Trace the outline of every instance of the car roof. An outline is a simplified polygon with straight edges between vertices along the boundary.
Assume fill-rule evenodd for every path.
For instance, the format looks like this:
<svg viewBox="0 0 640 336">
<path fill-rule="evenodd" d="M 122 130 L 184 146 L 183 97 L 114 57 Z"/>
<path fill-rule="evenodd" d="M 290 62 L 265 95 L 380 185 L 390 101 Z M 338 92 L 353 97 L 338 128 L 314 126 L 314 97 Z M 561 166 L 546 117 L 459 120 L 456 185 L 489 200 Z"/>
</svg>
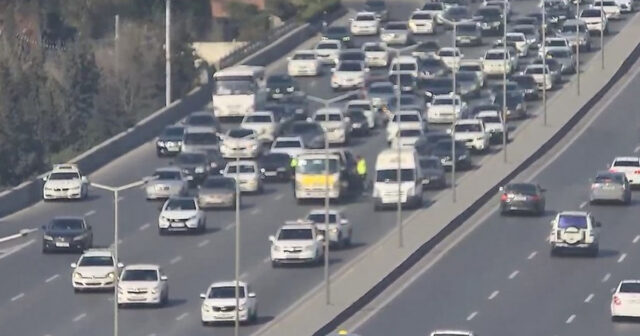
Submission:
<svg viewBox="0 0 640 336">
<path fill-rule="evenodd" d="M 358 99 L 354 100 L 351 100 L 347 102 L 347 106 L 351 104 L 371 104 L 371 101 L 369 100 Z"/>
<path fill-rule="evenodd" d="M 73 216 L 68 215 L 64 216 L 56 216 L 51 219 L 51 221 L 60 220 L 79 220 L 83 221 L 86 219 L 82 216 Z"/>
<path fill-rule="evenodd" d="M 596 176 L 627 176 L 622 172 L 613 172 L 606 170 L 601 170 L 596 173 Z"/>
<path fill-rule="evenodd" d="M 271 111 L 261 110 L 260 111 L 256 111 L 247 115 L 248 116 L 263 116 L 267 115 L 268 116 L 272 116 L 275 114 Z"/>
<path fill-rule="evenodd" d="M 129 264 L 124 267 L 124 270 L 159 270 L 160 268 L 160 266 L 155 264 Z"/>
<path fill-rule="evenodd" d="M 452 98 L 454 97 L 458 99 L 460 99 L 460 96 L 456 94 L 455 96 L 454 96 L 450 94 L 438 94 L 440 95 L 435 95 L 433 98 L 433 100 L 438 99 Z"/>
<path fill-rule="evenodd" d="M 361 15 L 373 15 L 377 14 L 375 12 L 367 11 L 361 11 L 356 13 L 356 16 Z"/>
<path fill-rule="evenodd" d="M 209 287 L 210 288 L 227 287 L 236 285 L 236 281 L 218 281 L 220 282 L 215 282 L 210 284 Z M 247 283 L 243 281 L 238 281 L 237 283 L 239 287 L 246 287 L 247 285 Z"/>
<path fill-rule="evenodd" d="M 212 112 L 202 110 L 204 111 L 196 111 L 189 114 L 188 117 L 197 116 L 209 116 L 215 118 L 215 117 Z"/>
<path fill-rule="evenodd" d="M 294 55 L 299 54 L 310 54 L 315 55 L 315 52 L 312 50 L 296 50 L 294 53 Z"/>
<path fill-rule="evenodd" d="M 109 256 L 113 257 L 113 254 L 111 250 L 107 249 L 86 249 L 82 255 L 82 257 L 101 256 Z"/>
<path fill-rule="evenodd" d="M 57 164 L 53 165 L 52 172 L 79 172 L 79 168 L 78 168 L 77 164 L 69 163 L 65 163 L 67 164 Z"/>
<path fill-rule="evenodd" d="M 582 211 L 562 211 L 557 214 L 559 216 L 565 215 L 574 216 L 588 216 L 589 214 L 588 212 Z"/>
<path fill-rule="evenodd" d="M 322 107 L 324 108 L 319 108 L 314 114 L 314 115 L 325 114 L 341 114 L 341 112 L 342 112 L 340 108 L 332 107 Z"/>
<path fill-rule="evenodd" d="M 303 141 L 301 136 L 278 136 L 274 141 L 274 142 L 283 141 L 298 141 L 302 142 Z"/>
<path fill-rule="evenodd" d="M 204 126 L 189 126 L 185 128 L 185 134 L 194 133 L 216 133 L 210 128 L 212 127 Z"/>
<path fill-rule="evenodd" d="M 197 200 L 195 197 L 187 196 L 179 196 L 173 195 L 175 196 L 171 196 L 166 200 L 188 200 L 192 201 L 197 202 Z"/>
<path fill-rule="evenodd" d="M 476 115 L 476 117 L 491 117 L 495 116 L 499 117 L 500 115 L 501 114 L 497 111 L 491 110 L 485 110 L 478 112 Z"/>
<path fill-rule="evenodd" d="M 481 120 L 475 119 L 460 119 L 455 122 L 456 125 L 474 124 L 481 124 L 482 122 Z"/>
<path fill-rule="evenodd" d="M 315 214 L 325 214 L 327 211 L 324 210 L 326 209 L 322 209 L 318 208 L 319 209 L 313 209 L 309 211 L 308 215 Z M 328 211 L 329 214 L 339 214 L 343 213 L 339 210 L 337 209 L 331 209 L 331 207 Z"/>
<path fill-rule="evenodd" d="M 442 330 L 436 330 L 431 333 L 431 335 L 444 334 L 456 335 L 465 336 L 471 336 L 474 334 L 470 331 L 456 330 L 444 329 Z"/>
<path fill-rule="evenodd" d="M 623 156 L 619 157 L 615 157 L 613 161 L 640 161 L 640 157 L 626 157 Z"/>
</svg>

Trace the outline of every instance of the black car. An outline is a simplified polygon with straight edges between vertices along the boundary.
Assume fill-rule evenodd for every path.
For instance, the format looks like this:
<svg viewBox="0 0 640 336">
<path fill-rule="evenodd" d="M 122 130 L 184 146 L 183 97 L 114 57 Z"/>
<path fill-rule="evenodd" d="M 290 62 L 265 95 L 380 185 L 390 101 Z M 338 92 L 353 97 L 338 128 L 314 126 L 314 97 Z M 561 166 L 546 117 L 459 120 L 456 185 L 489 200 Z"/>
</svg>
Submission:
<svg viewBox="0 0 640 336">
<path fill-rule="evenodd" d="M 452 155 L 453 157 L 452 148 L 452 139 L 445 139 L 437 142 L 433 149 L 432 154 L 440 159 L 442 166 L 446 169 L 451 170 L 453 166 Z M 460 141 L 455 141 L 455 160 L 456 170 L 467 170 L 471 168 L 471 163 L 470 152 L 464 143 Z"/>
<path fill-rule="evenodd" d="M 298 114 L 291 104 L 271 103 L 263 106 L 262 110 L 272 112 L 276 121 L 278 122 L 281 128 L 287 127 L 291 123 L 297 120 L 306 120 L 306 113 L 300 113 Z"/>
<path fill-rule="evenodd" d="M 544 191 L 546 191 L 537 184 L 527 183 L 510 183 L 505 186 L 500 188 L 501 195 L 500 198 L 500 206 L 501 214 L 507 214 L 516 211 L 521 211 L 540 215 L 544 214 L 545 208 L 545 202 Z"/>
<path fill-rule="evenodd" d="M 530 75 L 512 75 L 510 80 L 517 83 L 518 87 L 524 92 L 525 98 L 527 100 L 536 100 L 540 98 L 540 96 L 535 79 Z"/>
<path fill-rule="evenodd" d="M 368 135 L 370 132 L 369 124 L 367 119 L 365 115 L 362 110 L 356 109 L 352 109 L 345 112 L 345 116 L 349 117 L 352 131 L 356 135 Z"/>
<path fill-rule="evenodd" d="M 220 174 L 220 170 L 224 170 L 226 166 L 227 162 L 222 155 L 219 150 L 208 150 L 202 152 L 206 154 L 210 167 L 209 175 L 216 175 Z"/>
<path fill-rule="evenodd" d="M 194 178 L 190 181 L 197 184 L 202 181 L 208 174 L 211 168 L 211 163 L 206 153 L 202 152 L 191 152 L 189 153 L 181 153 L 176 157 L 175 161 L 175 165 L 179 167 L 183 172 L 184 175 Z"/>
<path fill-rule="evenodd" d="M 301 121 L 295 121 L 283 130 L 282 136 L 299 136 L 303 139 L 305 146 L 310 149 L 319 149 L 324 148 L 325 144 L 325 133 L 323 128 L 319 124 L 315 122 Z"/>
<path fill-rule="evenodd" d="M 163 131 L 161 135 L 157 137 L 156 144 L 156 152 L 159 157 L 171 155 L 175 155 L 179 153 L 181 149 L 185 128 L 184 126 L 167 126 Z"/>
<path fill-rule="evenodd" d="M 408 73 L 401 73 L 397 74 L 393 74 L 388 76 L 389 81 L 396 87 L 400 86 L 399 87 L 402 93 L 410 93 L 414 91 L 416 84 L 416 78 L 412 74 Z"/>
<path fill-rule="evenodd" d="M 478 46 L 482 45 L 483 41 L 482 39 L 483 33 L 479 23 L 477 22 L 469 22 L 465 23 L 459 23 L 457 27 L 456 37 L 456 41 L 457 45 L 462 46 Z"/>
<path fill-rule="evenodd" d="M 441 140 L 451 140 L 451 135 L 447 133 L 441 132 L 430 132 L 425 134 L 417 140 L 414 146 L 417 152 L 420 157 L 426 157 L 432 155 L 432 152 L 436 144 Z"/>
<path fill-rule="evenodd" d="M 266 90 L 268 95 L 268 99 L 275 100 L 281 99 L 291 95 L 298 91 L 298 86 L 294 79 L 288 75 L 284 74 L 278 74 L 269 76 L 266 81 Z"/>
<path fill-rule="evenodd" d="M 388 14 L 388 10 L 386 6 L 385 1 L 379 0 L 367 0 L 365 3 L 364 10 L 368 12 L 372 12 L 375 13 L 376 17 L 380 19 L 381 21 L 385 21 L 388 20 L 389 16 Z"/>
<path fill-rule="evenodd" d="M 524 100 L 524 93 L 520 91 L 507 91 L 506 96 L 506 120 L 519 119 L 525 119 L 527 116 L 527 108 L 526 103 Z M 493 105 L 503 106 L 503 94 L 499 94 L 494 97 Z"/>
<path fill-rule="evenodd" d="M 449 71 L 447 67 L 441 59 L 434 57 L 421 57 L 418 59 L 419 69 L 419 77 L 424 79 L 436 77 L 440 77 L 446 75 Z"/>
<path fill-rule="evenodd" d="M 284 181 L 290 181 L 293 175 L 293 170 L 291 166 L 291 158 L 288 154 L 282 153 L 269 153 L 259 158 L 258 162 L 262 173 L 266 181 L 275 180 Z"/>
<path fill-rule="evenodd" d="M 459 22 L 473 19 L 468 7 L 464 6 L 460 6 L 456 5 L 448 8 L 443 14 L 443 18 L 451 22 Z M 452 29 L 453 25 L 444 23 L 447 29 Z"/>
<path fill-rule="evenodd" d="M 490 90 L 491 95 L 495 96 L 502 95 L 503 89 L 504 88 L 506 88 L 506 92 L 523 92 L 518 83 L 510 80 L 509 79 L 506 83 L 498 82 L 491 83 L 489 87 L 489 92 Z"/>
<path fill-rule="evenodd" d="M 93 234 L 91 226 L 87 223 L 83 217 L 72 217 L 55 217 L 46 225 L 42 226 L 43 233 L 42 248 L 42 253 L 47 253 L 59 250 L 71 250 L 80 252 L 93 246 Z"/>
<path fill-rule="evenodd" d="M 323 31 L 322 36 L 324 39 L 337 40 L 341 41 L 344 46 L 350 46 L 352 42 L 351 39 L 351 34 L 349 28 L 346 26 L 338 25 L 328 27 Z"/>
<path fill-rule="evenodd" d="M 400 109 L 416 109 L 417 106 L 420 106 L 416 96 L 412 94 L 405 94 L 400 95 L 399 105 Z M 396 110 L 398 106 L 398 101 L 397 97 L 391 97 L 388 102 L 388 108 L 392 111 Z M 423 109 L 418 108 L 419 111 Z"/>
<path fill-rule="evenodd" d="M 452 92 L 453 88 L 453 77 L 440 77 L 438 78 L 431 78 L 422 80 L 418 85 L 418 90 L 424 92 L 425 102 L 430 102 L 434 96 L 444 94 L 448 94 Z"/>
<path fill-rule="evenodd" d="M 473 16 L 473 20 L 479 23 L 481 28 L 483 32 L 488 33 L 493 33 L 495 34 L 502 33 L 503 29 L 503 18 L 502 11 L 500 8 L 493 6 L 483 6 L 476 10 Z"/>
<path fill-rule="evenodd" d="M 425 157 L 420 157 L 419 162 L 421 169 L 423 181 L 423 186 L 431 188 L 442 188 L 446 187 L 446 179 L 444 167 L 443 167 L 439 158 L 434 156 L 429 156 Z"/>
<path fill-rule="evenodd" d="M 520 25 L 531 25 L 538 26 L 540 23 L 536 17 L 528 16 L 524 16 L 520 17 L 517 17 L 513 19 L 512 18 L 511 25 L 515 26 Z"/>
<path fill-rule="evenodd" d="M 412 51 L 412 56 L 417 57 L 424 57 L 431 56 L 435 55 L 437 51 L 441 49 L 441 47 L 437 41 L 425 41 L 423 42 L 419 42 L 416 46 Z"/>
</svg>

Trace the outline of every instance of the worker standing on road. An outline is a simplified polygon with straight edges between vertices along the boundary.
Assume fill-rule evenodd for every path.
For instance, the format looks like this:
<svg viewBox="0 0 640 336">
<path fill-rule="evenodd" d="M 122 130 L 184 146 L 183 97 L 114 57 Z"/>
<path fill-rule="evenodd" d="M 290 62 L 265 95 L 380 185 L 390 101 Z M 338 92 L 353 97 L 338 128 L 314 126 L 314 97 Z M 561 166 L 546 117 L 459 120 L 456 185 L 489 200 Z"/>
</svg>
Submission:
<svg viewBox="0 0 640 336">
<path fill-rule="evenodd" d="M 357 162 L 356 169 L 357 173 L 360 178 L 361 186 L 363 190 L 366 190 L 367 186 L 367 181 L 366 177 L 367 173 L 367 169 L 366 162 L 364 158 L 360 156 L 357 157 Z"/>
<path fill-rule="evenodd" d="M 292 175 L 292 187 L 294 191 L 294 195 L 295 193 L 295 172 L 298 162 L 297 157 L 293 157 L 292 159 L 291 157 L 290 165 L 292 172 L 291 177 Z"/>
</svg>

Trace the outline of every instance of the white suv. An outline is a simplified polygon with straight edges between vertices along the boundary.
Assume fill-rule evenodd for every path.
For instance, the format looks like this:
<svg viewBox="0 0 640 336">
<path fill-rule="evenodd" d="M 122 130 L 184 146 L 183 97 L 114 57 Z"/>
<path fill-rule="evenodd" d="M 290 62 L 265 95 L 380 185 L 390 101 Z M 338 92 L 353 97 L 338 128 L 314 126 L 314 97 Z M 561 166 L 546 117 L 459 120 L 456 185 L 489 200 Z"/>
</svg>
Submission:
<svg viewBox="0 0 640 336">
<path fill-rule="evenodd" d="M 467 148 L 482 152 L 490 148 L 490 134 L 486 129 L 484 123 L 481 119 L 462 119 L 456 121 L 452 128 L 455 129 L 454 137 L 456 141 L 460 141 L 464 143 Z"/>
<path fill-rule="evenodd" d="M 636 186 L 640 185 L 640 157 L 616 157 L 613 161 L 608 171 L 615 172 L 621 172 L 625 174 L 629 182 L 632 186 Z"/>
<path fill-rule="evenodd" d="M 590 213 L 581 211 L 564 211 L 557 214 L 554 220 L 551 221 L 551 232 L 549 240 L 551 245 L 551 255 L 556 255 L 561 249 L 585 251 L 592 256 L 597 256 L 599 249 L 599 232 L 601 225 Z"/>
<path fill-rule="evenodd" d="M 53 170 L 43 177 L 44 182 L 43 191 L 43 200 L 62 199 L 82 199 L 87 198 L 89 182 L 86 176 L 82 175 L 76 164 L 58 164 L 53 166 Z"/>
<path fill-rule="evenodd" d="M 326 213 L 324 209 L 314 209 L 309 212 L 306 219 L 314 223 L 319 234 L 327 238 L 330 244 L 342 248 L 351 244 L 352 236 L 352 225 L 341 210 L 329 209 L 328 214 L 328 227 L 326 220 Z"/>
<path fill-rule="evenodd" d="M 208 325 L 217 322 L 224 322 L 235 321 L 236 315 L 236 281 L 216 282 L 210 285 L 205 293 L 200 294 L 200 298 L 204 300 L 201 305 L 201 320 L 203 325 Z M 258 316 L 256 295 L 247 283 L 238 280 L 238 300 L 239 302 L 238 317 L 239 322 L 255 322 Z"/>
<path fill-rule="evenodd" d="M 313 121 L 319 123 L 324 130 L 327 137 L 327 141 L 331 144 L 339 144 L 343 145 L 347 144 L 349 139 L 350 125 L 348 120 L 344 115 L 340 108 L 327 107 L 329 108 L 321 108 L 316 111 L 313 117 Z"/>
<path fill-rule="evenodd" d="M 167 282 L 168 278 L 158 265 L 141 264 L 135 265 L 128 265 L 124 268 L 118 282 L 117 294 L 118 306 L 122 307 L 129 304 L 149 304 L 161 306 L 165 305 L 168 301 L 169 288 Z"/>
<path fill-rule="evenodd" d="M 269 239 L 272 244 L 270 250 L 270 256 L 273 267 L 277 267 L 282 263 L 318 263 L 322 261 L 323 253 L 323 243 L 324 237 L 318 232 L 314 223 L 310 221 L 299 220 L 285 223 L 277 232 L 275 236 L 270 236 Z"/>
<path fill-rule="evenodd" d="M 115 284 L 115 279 L 118 275 L 118 269 L 124 266 L 120 263 L 116 264 L 115 259 L 111 251 L 106 249 L 88 249 L 79 258 L 77 262 L 70 265 L 73 270 L 72 277 L 72 284 L 75 292 L 79 292 L 83 290 L 110 289 L 114 288 Z"/>
</svg>

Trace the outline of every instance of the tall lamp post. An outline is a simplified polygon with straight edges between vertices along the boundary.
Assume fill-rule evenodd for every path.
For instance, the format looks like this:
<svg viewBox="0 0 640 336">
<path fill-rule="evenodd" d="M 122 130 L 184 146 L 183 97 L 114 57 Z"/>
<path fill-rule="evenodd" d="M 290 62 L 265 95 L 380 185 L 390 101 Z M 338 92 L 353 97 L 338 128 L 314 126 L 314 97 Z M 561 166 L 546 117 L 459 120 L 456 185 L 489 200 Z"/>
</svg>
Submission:
<svg viewBox="0 0 640 336">
<path fill-rule="evenodd" d="M 503 0 L 503 44 L 503 70 L 502 103 L 502 123 L 503 131 L 502 142 L 503 160 L 506 164 L 507 160 L 507 140 L 506 109 L 506 82 L 507 72 L 506 74 L 507 66 L 507 40 L 506 36 L 507 26 L 507 17 L 508 13 L 507 8 L 507 0 Z"/>
<path fill-rule="evenodd" d="M 113 193 L 114 199 L 114 241 L 113 254 L 116 264 L 119 260 L 118 246 L 119 236 L 118 205 L 119 193 L 125 190 L 135 188 L 147 183 L 150 179 L 144 179 L 119 187 L 114 187 L 92 182 L 90 185 L 99 189 L 105 190 Z M 113 310 L 114 314 L 113 327 L 113 335 L 118 336 L 118 285 L 118 281 L 119 273 L 114 278 Z"/>
<path fill-rule="evenodd" d="M 600 44 L 601 64 L 601 69 L 605 69 L 605 61 L 604 40 L 604 28 L 605 14 L 603 9 L 604 5 L 603 0 L 601 0 L 600 5 L 600 9 L 602 24 L 600 32 Z"/>
<path fill-rule="evenodd" d="M 166 88 L 165 97 L 165 102 L 166 106 L 171 105 L 171 47 L 170 34 L 171 30 L 170 26 L 171 22 L 171 0 L 166 0 L 165 29 L 165 57 L 166 77 L 165 90 Z"/>
<path fill-rule="evenodd" d="M 546 85 L 547 79 L 546 56 L 547 58 L 546 51 L 546 0 L 542 0 L 542 53 L 543 75 L 543 84 L 542 88 L 543 94 L 543 125 L 546 126 L 547 124 L 547 102 Z"/>
<path fill-rule="evenodd" d="M 236 303 L 234 326 L 234 335 L 238 336 L 239 332 L 239 287 L 240 249 L 240 199 L 239 176 L 239 172 L 240 168 L 239 163 L 239 157 L 237 157 L 235 161 L 236 162 L 235 193 L 235 262 L 234 260 L 235 268 L 235 305 Z"/>
<path fill-rule="evenodd" d="M 576 65 L 577 83 L 577 94 L 580 95 L 580 42 L 579 35 L 580 29 L 580 25 L 576 23 L 576 61 L 577 67 Z M 576 15 L 576 19 L 578 19 L 580 11 L 580 0 L 577 0 Z"/>
</svg>

